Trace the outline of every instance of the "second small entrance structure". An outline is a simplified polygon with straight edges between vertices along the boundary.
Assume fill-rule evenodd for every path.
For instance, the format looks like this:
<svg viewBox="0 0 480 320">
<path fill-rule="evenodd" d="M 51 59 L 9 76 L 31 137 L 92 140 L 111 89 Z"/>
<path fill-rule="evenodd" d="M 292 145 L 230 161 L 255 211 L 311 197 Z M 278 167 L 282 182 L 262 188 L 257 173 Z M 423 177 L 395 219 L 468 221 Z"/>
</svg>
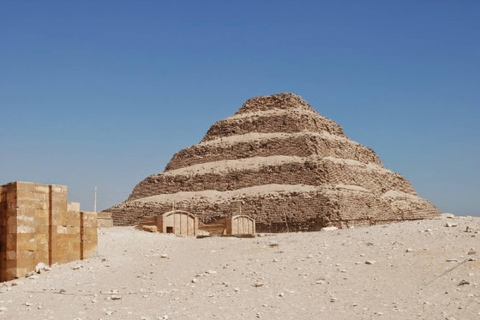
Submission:
<svg viewBox="0 0 480 320">
<path fill-rule="evenodd" d="M 203 224 L 199 227 L 201 231 L 202 230 L 214 235 L 255 235 L 256 231 L 255 226 L 255 220 L 249 216 L 243 215 L 236 215 L 229 218 L 217 220 L 211 223 L 207 224 Z"/>
</svg>

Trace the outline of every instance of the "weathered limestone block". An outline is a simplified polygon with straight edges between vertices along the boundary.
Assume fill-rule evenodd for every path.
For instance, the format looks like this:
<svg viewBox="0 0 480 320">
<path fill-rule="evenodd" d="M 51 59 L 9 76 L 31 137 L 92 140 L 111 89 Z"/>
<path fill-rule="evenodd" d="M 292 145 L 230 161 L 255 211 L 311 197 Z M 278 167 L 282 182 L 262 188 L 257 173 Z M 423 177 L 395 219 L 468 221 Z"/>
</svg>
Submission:
<svg viewBox="0 0 480 320">
<path fill-rule="evenodd" d="M 83 221 L 81 222 L 82 226 L 82 239 L 81 244 L 82 242 L 82 258 L 84 259 L 94 257 L 97 255 L 97 245 L 98 239 L 97 230 L 98 226 L 97 219 L 97 212 L 90 212 L 82 211 L 81 216 Z"/>
<path fill-rule="evenodd" d="M 158 226 L 146 225 L 142 225 L 142 230 L 149 232 L 156 233 L 154 232 L 158 232 L 157 227 Z"/>
<path fill-rule="evenodd" d="M 106 228 L 113 227 L 113 223 L 112 216 L 110 212 L 99 212 L 101 213 L 97 213 L 97 224 L 99 228 Z"/>
</svg>

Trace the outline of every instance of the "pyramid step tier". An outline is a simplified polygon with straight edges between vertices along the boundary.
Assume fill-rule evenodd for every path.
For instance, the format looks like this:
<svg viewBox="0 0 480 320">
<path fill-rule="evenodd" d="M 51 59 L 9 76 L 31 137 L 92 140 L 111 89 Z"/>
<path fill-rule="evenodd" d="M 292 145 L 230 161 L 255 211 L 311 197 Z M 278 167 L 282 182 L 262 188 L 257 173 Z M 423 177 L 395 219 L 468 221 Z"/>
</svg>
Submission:
<svg viewBox="0 0 480 320">
<path fill-rule="evenodd" d="M 235 114 L 249 113 L 253 112 L 270 110 L 275 109 L 291 110 L 292 109 L 300 109 L 310 111 L 314 110 L 306 101 L 297 94 L 289 93 L 280 93 L 267 96 L 259 96 L 248 99 Z"/>
<path fill-rule="evenodd" d="M 326 133 L 302 132 L 297 133 L 251 133 L 214 140 L 201 143 L 182 150 L 176 153 L 166 167 L 165 171 L 173 170 L 199 164 L 224 160 L 230 160 L 254 157 L 285 156 L 292 156 L 307 157 L 313 155 L 325 157 L 329 156 L 355 160 L 365 163 L 373 163 L 383 165 L 380 160 L 373 150 L 367 147 L 346 138 Z"/>
<path fill-rule="evenodd" d="M 221 161 L 196 165 L 150 176 L 138 184 L 134 189 L 128 200 L 132 200 L 162 194 L 170 194 L 185 191 L 197 191 L 210 190 L 227 191 L 265 184 L 274 184 L 297 185 L 301 184 L 314 185 L 320 185 L 324 183 L 352 185 L 358 185 L 376 193 L 384 193 L 390 190 L 395 190 L 410 194 L 416 195 L 415 190 L 409 182 L 398 174 L 372 163 L 366 164 L 358 161 L 327 157 L 323 158 L 319 156 L 300 157 L 290 156 L 273 156 Z"/>
<path fill-rule="evenodd" d="M 255 132 L 260 133 L 288 133 L 308 131 L 309 132 L 326 132 L 335 135 L 344 137 L 343 129 L 335 122 L 320 115 L 314 111 L 299 109 L 275 109 L 272 110 L 238 114 L 217 122 L 209 129 L 202 142 L 237 135 Z"/>
<path fill-rule="evenodd" d="M 366 189 L 359 186 L 337 185 L 310 186 L 306 185 L 264 185 L 224 192 L 209 190 L 197 192 L 181 192 L 174 194 L 166 194 L 124 202 L 109 209 L 112 214 L 115 225 L 133 225 L 138 221 L 149 216 L 156 215 L 175 209 L 182 209 L 198 215 L 204 223 L 242 213 L 254 218 L 257 222 L 257 232 L 311 231 L 318 230 L 323 227 L 332 225 L 340 227 L 359 226 L 398 221 L 430 218 L 438 215 L 437 209 L 427 201 L 414 195 L 396 191 L 389 191 L 380 197 Z"/>
</svg>

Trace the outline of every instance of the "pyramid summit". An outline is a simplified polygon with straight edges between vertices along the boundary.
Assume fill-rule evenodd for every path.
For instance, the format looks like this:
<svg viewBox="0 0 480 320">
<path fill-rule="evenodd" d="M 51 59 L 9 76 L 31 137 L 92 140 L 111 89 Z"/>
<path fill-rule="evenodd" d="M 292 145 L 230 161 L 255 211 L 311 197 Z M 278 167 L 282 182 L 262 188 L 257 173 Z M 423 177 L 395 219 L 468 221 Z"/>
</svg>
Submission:
<svg viewBox="0 0 480 320">
<path fill-rule="evenodd" d="M 257 223 L 257 231 L 266 232 L 300 231 L 317 230 L 326 226 L 347 227 L 429 218 L 440 214 L 434 205 L 418 196 L 411 184 L 399 174 L 386 169 L 374 151 L 348 138 L 339 124 L 322 116 L 298 95 L 289 92 L 248 99 L 235 114 L 212 125 L 200 143 L 177 152 L 168 164 L 164 172 L 152 175 L 137 184 L 127 200 L 106 210 L 111 212 L 115 225 L 135 225 L 140 219 L 170 211 L 172 206 L 198 215 L 201 221 L 206 223 L 240 213 L 254 218 Z"/>
<path fill-rule="evenodd" d="M 240 135 L 248 133 L 287 133 L 307 131 L 312 132 L 326 132 L 339 135 L 344 136 L 342 128 L 334 122 L 320 115 L 304 100 L 300 96 L 289 93 L 282 93 L 273 95 L 257 97 L 247 100 L 235 114 L 214 124 L 207 133 L 202 142 L 235 135 Z"/>
<path fill-rule="evenodd" d="M 246 101 L 242 106 L 235 114 L 247 113 L 259 111 L 266 111 L 274 109 L 286 110 L 291 109 L 300 109 L 314 112 L 314 109 L 304 100 L 298 95 L 291 93 L 281 93 L 268 96 L 261 96 L 252 98 Z"/>
</svg>

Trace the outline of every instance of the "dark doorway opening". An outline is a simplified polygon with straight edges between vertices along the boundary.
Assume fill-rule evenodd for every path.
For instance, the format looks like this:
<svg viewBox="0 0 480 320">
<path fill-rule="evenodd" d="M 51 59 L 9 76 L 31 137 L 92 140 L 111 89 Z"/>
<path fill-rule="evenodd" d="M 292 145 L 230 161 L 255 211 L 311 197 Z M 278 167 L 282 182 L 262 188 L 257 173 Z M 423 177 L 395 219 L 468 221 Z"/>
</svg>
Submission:
<svg viewBox="0 0 480 320">
<path fill-rule="evenodd" d="M 166 227 L 166 233 L 174 233 L 173 227 Z"/>
</svg>

